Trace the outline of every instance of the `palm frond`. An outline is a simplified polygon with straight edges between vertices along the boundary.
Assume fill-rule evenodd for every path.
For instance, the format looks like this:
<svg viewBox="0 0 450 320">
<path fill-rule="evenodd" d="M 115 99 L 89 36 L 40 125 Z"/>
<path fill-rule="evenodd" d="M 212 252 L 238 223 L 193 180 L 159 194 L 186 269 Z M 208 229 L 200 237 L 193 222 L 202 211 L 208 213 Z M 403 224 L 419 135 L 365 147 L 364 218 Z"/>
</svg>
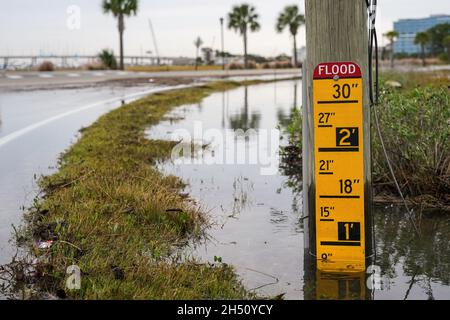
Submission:
<svg viewBox="0 0 450 320">
<path fill-rule="evenodd" d="M 281 33 L 285 28 L 289 28 L 290 33 L 294 36 L 298 33 L 298 29 L 305 24 L 305 18 L 303 14 L 301 14 L 299 9 L 297 5 L 292 5 L 285 7 L 278 17 L 276 25 L 276 30 Z"/>
<path fill-rule="evenodd" d="M 129 16 L 133 14 L 136 15 L 139 7 L 139 1 L 137 0 L 103 0 L 102 3 L 102 8 L 105 14 L 110 13 L 115 17 L 120 16 L 118 15 Z"/>
<path fill-rule="evenodd" d="M 248 30 L 255 32 L 259 30 L 260 28 L 259 20 L 259 16 L 256 11 L 256 8 L 248 4 L 240 4 L 242 5 L 237 5 L 233 7 L 231 11 L 228 15 L 228 28 L 240 33 L 243 34 Z"/>
</svg>

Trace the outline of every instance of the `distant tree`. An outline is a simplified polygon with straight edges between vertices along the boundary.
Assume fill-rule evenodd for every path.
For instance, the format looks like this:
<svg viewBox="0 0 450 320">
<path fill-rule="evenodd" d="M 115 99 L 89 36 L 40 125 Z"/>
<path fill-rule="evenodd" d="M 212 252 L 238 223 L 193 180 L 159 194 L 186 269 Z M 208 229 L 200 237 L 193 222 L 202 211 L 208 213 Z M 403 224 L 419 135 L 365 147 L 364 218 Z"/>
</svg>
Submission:
<svg viewBox="0 0 450 320">
<path fill-rule="evenodd" d="M 201 63 L 201 57 L 199 60 L 199 52 L 200 48 L 203 44 L 203 40 L 199 37 L 198 36 L 194 42 L 194 44 L 196 48 L 196 53 L 195 66 L 195 70 L 198 70 L 198 65 L 200 61 Z"/>
<path fill-rule="evenodd" d="M 248 4 L 242 4 L 233 7 L 231 12 L 228 15 L 228 28 L 240 33 L 243 37 L 244 47 L 244 56 L 245 68 L 248 68 L 248 55 L 247 51 L 248 41 L 248 31 L 255 32 L 260 29 L 260 25 L 258 21 L 259 16 L 256 12 L 256 8 Z"/>
<path fill-rule="evenodd" d="M 98 57 L 104 66 L 109 69 L 113 70 L 117 69 L 117 63 L 116 59 L 112 50 L 104 49 L 99 53 Z"/>
<path fill-rule="evenodd" d="M 305 24 L 305 19 L 304 15 L 300 14 L 300 11 L 297 5 L 291 5 L 285 7 L 283 11 L 279 15 L 276 26 L 276 30 L 280 33 L 286 28 L 289 28 L 290 33 L 293 37 L 294 59 L 294 65 L 298 67 L 297 46 L 296 37 L 300 27 Z"/>
<path fill-rule="evenodd" d="M 216 50 L 216 56 L 221 57 L 234 57 L 234 55 L 230 53 L 225 51 L 223 52 L 219 50 Z"/>
<path fill-rule="evenodd" d="M 103 0 L 102 5 L 103 10 L 105 14 L 111 13 L 118 21 L 119 38 L 120 46 L 120 69 L 123 70 L 124 68 L 124 55 L 123 36 L 125 28 L 125 17 L 128 17 L 132 15 L 136 15 L 138 10 L 138 0 Z"/>
<path fill-rule="evenodd" d="M 391 52 L 390 61 L 391 68 L 394 68 L 394 44 L 399 35 L 399 33 L 395 31 L 390 31 L 384 34 L 384 36 L 389 40 L 391 48 Z"/>
<path fill-rule="evenodd" d="M 275 60 L 278 61 L 282 61 L 291 60 L 291 57 L 288 55 L 284 53 L 281 54 L 275 57 Z"/>
<path fill-rule="evenodd" d="M 264 63 L 269 61 L 266 57 L 258 55 L 252 54 L 248 54 L 248 58 L 250 61 L 254 61 L 256 63 L 260 63 L 258 64 Z"/>
<path fill-rule="evenodd" d="M 419 45 L 420 45 L 421 49 L 421 53 L 422 65 L 424 66 L 426 65 L 425 52 L 425 48 L 428 43 L 430 42 L 429 35 L 427 32 L 420 32 L 418 33 L 417 33 L 414 40 L 414 44 Z"/>
<path fill-rule="evenodd" d="M 444 38 L 449 35 L 450 35 L 450 23 L 442 23 L 444 24 L 439 24 L 427 30 L 428 35 L 429 33 L 430 41 L 431 53 L 435 56 L 445 52 L 445 46 L 443 43 Z"/>
<path fill-rule="evenodd" d="M 447 53 L 447 60 L 450 61 L 450 35 L 447 35 L 443 40 L 443 44 L 446 49 Z"/>
</svg>

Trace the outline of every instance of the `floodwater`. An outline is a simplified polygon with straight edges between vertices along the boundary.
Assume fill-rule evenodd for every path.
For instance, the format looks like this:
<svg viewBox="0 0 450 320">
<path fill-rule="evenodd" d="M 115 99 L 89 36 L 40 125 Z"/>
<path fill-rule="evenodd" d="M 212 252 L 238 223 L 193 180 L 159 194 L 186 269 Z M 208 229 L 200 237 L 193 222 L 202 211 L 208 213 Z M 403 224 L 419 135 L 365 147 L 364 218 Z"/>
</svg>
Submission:
<svg viewBox="0 0 450 320">
<path fill-rule="evenodd" d="M 256 75 L 238 76 L 224 77 L 224 79 L 232 81 L 237 81 L 258 80 L 274 80 L 291 79 L 294 77 L 299 77 L 301 76 L 300 72 L 299 74 L 281 74 L 276 71 L 278 70 L 273 70 L 273 73 L 264 75 Z M 217 78 L 203 78 L 203 80 L 217 81 Z"/>
<path fill-rule="evenodd" d="M 149 86 L 143 87 L 123 87 L 117 86 L 113 87 L 54 90 L 16 91 L 0 91 L 0 265 L 10 262 L 17 250 L 10 242 L 13 230 L 12 225 L 21 226 L 24 209 L 30 207 L 38 192 L 35 179 L 54 172 L 59 154 L 71 145 L 77 138 L 80 129 L 91 124 L 101 115 L 121 105 L 122 101 L 128 102 L 150 92 L 165 89 L 161 87 Z"/>
<path fill-rule="evenodd" d="M 300 182 L 295 170 L 284 170 L 278 157 L 279 147 L 270 137 L 269 132 L 281 125 L 280 146 L 286 145 L 289 137 L 283 127 L 301 101 L 301 81 L 284 81 L 278 83 L 258 85 L 211 95 L 198 104 L 181 106 L 170 113 L 163 122 L 148 129 L 147 134 L 150 139 L 169 139 L 178 141 L 192 135 L 194 144 L 206 146 L 188 154 L 190 142 L 180 146 L 173 159 L 158 165 L 164 173 L 178 176 L 188 183 L 186 190 L 209 217 L 212 225 L 207 231 L 207 238 L 203 241 L 191 244 L 185 254 L 200 261 L 213 263 L 220 261 L 234 266 L 245 287 L 265 296 L 283 295 L 287 299 L 450 299 L 450 217 L 442 213 L 423 214 L 416 221 L 420 234 L 415 233 L 408 216 L 400 210 L 389 207 L 374 209 L 374 232 L 376 247 L 375 265 L 370 288 L 366 284 L 368 274 L 359 274 L 350 276 L 320 274 L 311 269 L 308 262 L 309 258 L 304 252 L 304 241 Z M 238 140 L 230 130 L 255 129 L 242 139 L 244 148 L 234 154 L 229 150 L 237 150 L 235 146 L 229 147 L 229 143 Z M 266 154 L 269 161 L 251 162 L 251 154 Z M 239 162 L 237 154 L 246 154 L 247 158 Z M 260 132 L 267 135 L 267 144 L 261 137 Z M 275 163 L 275 170 L 262 170 L 268 168 Z M 231 135 L 233 139 L 225 140 Z"/>
</svg>

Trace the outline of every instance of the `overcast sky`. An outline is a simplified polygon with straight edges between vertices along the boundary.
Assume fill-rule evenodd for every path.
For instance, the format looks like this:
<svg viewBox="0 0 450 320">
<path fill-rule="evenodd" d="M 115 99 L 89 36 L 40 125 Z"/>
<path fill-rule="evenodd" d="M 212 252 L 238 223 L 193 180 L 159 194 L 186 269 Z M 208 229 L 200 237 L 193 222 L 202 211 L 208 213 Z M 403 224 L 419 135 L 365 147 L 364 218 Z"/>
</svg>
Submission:
<svg viewBox="0 0 450 320">
<path fill-rule="evenodd" d="M 48 54 L 96 54 L 101 48 L 111 48 L 118 52 L 118 38 L 115 18 L 103 14 L 100 0 L 16 0 L 2 2 L 0 13 L 0 55 Z M 148 17 L 152 20 L 161 56 L 191 56 L 195 55 L 194 39 L 199 35 L 204 41 L 204 45 L 220 49 L 220 32 L 219 17 L 225 16 L 233 5 L 242 2 L 238 0 L 141 0 L 139 14 L 126 20 L 125 48 L 127 54 L 139 55 L 153 49 L 152 40 L 148 25 Z M 277 34 L 274 29 L 276 18 L 283 7 L 297 2 L 291 0 L 249 0 L 256 8 L 261 17 L 262 30 L 249 36 L 249 52 L 273 57 L 282 53 L 290 53 L 292 45 L 288 33 Z M 378 28 L 380 33 L 392 29 L 394 21 L 401 18 L 411 18 L 424 17 L 434 14 L 450 14 L 450 0 L 379 0 Z M 225 34 L 226 50 L 235 53 L 242 53 L 242 39 L 232 31 L 226 30 Z M 67 10 L 74 5 L 80 8 L 80 29 L 76 24 Z M 304 27 L 299 37 L 299 45 L 304 45 Z M 297 1 L 304 12 L 304 0 Z M 67 25 L 72 25 L 72 31 Z"/>
</svg>

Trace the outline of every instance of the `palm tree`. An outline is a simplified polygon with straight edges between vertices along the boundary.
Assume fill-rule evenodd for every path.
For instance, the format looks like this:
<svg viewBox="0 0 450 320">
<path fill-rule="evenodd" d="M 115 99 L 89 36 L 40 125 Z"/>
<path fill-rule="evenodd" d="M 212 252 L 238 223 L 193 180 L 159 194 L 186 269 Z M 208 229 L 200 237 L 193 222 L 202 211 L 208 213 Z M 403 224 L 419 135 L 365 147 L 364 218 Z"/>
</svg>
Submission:
<svg viewBox="0 0 450 320">
<path fill-rule="evenodd" d="M 391 54 L 390 58 L 391 64 L 391 68 L 394 68 L 394 44 L 395 40 L 399 35 L 400 34 L 396 31 L 390 31 L 384 34 L 384 36 L 389 40 L 391 48 Z"/>
<path fill-rule="evenodd" d="M 100 60 L 104 67 L 113 70 L 117 69 L 117 63 L 116 59 L 112 50 L 104 49 L 98 54 L 99 61 Z"/>
<path fill-rule="evenodd" d="M 426 32 L 420 32 L 418 33 L 417 33 L 414 40 L 414 44 L 422 46 L 421 47 L 421 53 L 422 65 L 425 66 L 426 66 L 425 54 L 425 46 L 429 43 L 430 39 L 429 38 L 429 34 Z"/>
<path fill-rule="evenodd" d="M 248 38 L 248 31 L 255 32 L 260 29 L 260 25 L 258 21 L 259 16 L 256 12 L 256 8 L 248 4 L 242 4 L 233 7 L 231 12 L 228 15 L 228 28 L 240 33 L 243 37 L 244 47 L 244 54 L 245 68 L 248 68 L 248 56 L 247 52 Z"/>
<path fill-rule="evenodd" d="M 276 30 L 280 33 L 286 28 L 288 27 L 291 34 L 293 38 L 294 52 L 294 64 L 296 68 L 298 66 L 297 55 L 297 45 L 296 38 L 298 31 L 301 26 L 305 24 L 305 19 L 304 15 L 300 14 L 299 9 L 297 5 L 291 5 L 285 7 L 283 11 L 279 15 L 276 26 Z"/>
<path fill-rule="evenodd" d="M 196 48 L 196 53 L 195 66 L 195 70 L 198 70 L 199 51 L 200 48 L 203 44 L 202 38 L 198 37 L 197 38 L 194 42 L 194 44 Z"/>
<path fill-rule="evenodd" d="M 123 39 L 123 35 L 125 28 L 124 18 L 132 15 L 132 14 L 136 15 L 138 10 L 138 0 L 103 0 L 102 5 L 103 10 L 105 14 L 111 13 L 114 17 L 118 19 L 118 25 L 120 45 L 120 69 L 123 70 L 124 68 L 124 60 Z"/>
</svg>

